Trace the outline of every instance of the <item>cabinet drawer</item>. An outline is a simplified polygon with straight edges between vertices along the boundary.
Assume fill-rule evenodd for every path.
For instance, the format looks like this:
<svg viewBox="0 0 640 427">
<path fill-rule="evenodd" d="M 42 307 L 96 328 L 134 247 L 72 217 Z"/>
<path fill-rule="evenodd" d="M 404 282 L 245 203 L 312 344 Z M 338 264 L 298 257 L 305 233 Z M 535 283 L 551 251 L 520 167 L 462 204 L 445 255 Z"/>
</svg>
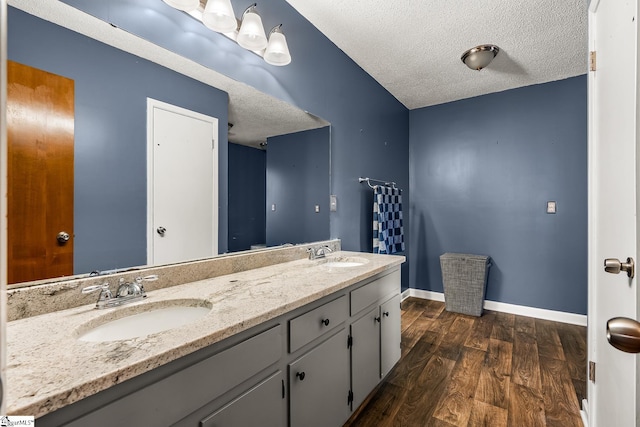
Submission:
<svg viewBox="0 0 640 427">
<path fill-rule="evenodd" d="M 344 322 L 348 315 L 347 300 L 347 295 L 343 296 L 297 317 L 289 321 L 289 330 L 290 334 L 289 351 L 293 352 Z"/>
<path fill-rule="evenodd" d="M 382 298 L 389 295 L 394 292 L 400 292 L 401 282 L 401 274 L 399 269 L 385 276 L 375 280 L 350 292 L 350 315 L 352 316 L 358 313 L 364 309 L 377 302 Z"/>
<path fill-rule="evenodd" d="M 91 413 L 72 422 L 68 426 L 80 427 L 89 426 L 96 427 L 120 425 L 153 426 L 170 425 L 183 418 L 185 414 L 189 414 L 260 372 L 278 361 L 282 353 L 282 327 L 278 325 L 172 375 L 121 398 Z"/>
</svg>

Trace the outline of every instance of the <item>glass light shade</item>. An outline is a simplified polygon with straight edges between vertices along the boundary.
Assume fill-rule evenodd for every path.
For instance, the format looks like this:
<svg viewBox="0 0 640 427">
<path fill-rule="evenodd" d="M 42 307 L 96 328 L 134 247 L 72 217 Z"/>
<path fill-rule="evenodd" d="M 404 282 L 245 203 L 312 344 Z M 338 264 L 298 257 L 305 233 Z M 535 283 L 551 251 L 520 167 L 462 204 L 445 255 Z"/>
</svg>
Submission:
<svg viewBox="0 0 640 427">
<path fill-rule="evenodd" d="M 208 0 L 203 13 L 202 20 L 205 26 L 206 26 L 214 31 L 222 33 L 227 33 L 236 30 L 237 26 L 237 21 L 230 0 Z"/>
<path fill-rule="evenodd" d="M 482 45 L 471 49 L 467 51 L 462 55 L 461 60 L 470 68 L 474 70 L 480 70 L 484 68 L 489 65 L 489 64 L 499 52 L 499 47 L 492 45 Z"/>
<path fill-rule="evenodd" d="M 167 4 L 177 9 L 189 12 L 193 11 L 197 9 L 199 5 L 199 0 L 162 0 Z"/>
<path fill-rule="evenodd" d="M 238 34 L 237 41 L 240 46 L 248 50 L 257 51 L 264 49 L 267 45 L 267 40 L 261 18 L 254 10 L 249 10 L 244 13 L 241 26 Z"/>
<path fill-rule="evenodd" d="M 288 47 L 285 35 L 281 32 L 275 31 L 270 34 L 268 45 L 264 55 L 264 60 L 268 63 L 275 66 L 283 66 L 289 64 L 291 61 L 291 56 Z"/>
</svg>

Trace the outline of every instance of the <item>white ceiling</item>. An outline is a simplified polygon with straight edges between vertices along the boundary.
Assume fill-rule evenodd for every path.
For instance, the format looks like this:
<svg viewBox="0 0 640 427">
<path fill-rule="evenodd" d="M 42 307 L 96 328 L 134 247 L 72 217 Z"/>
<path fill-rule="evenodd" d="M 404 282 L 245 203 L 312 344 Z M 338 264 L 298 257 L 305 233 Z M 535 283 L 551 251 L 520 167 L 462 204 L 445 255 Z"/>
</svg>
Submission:
<svg viewBox="0 0 640 427">
<path fill-rule="evenodd" d="M 563 79 L 587 73 L 587 0 L 472 0 L 462 1 L 440 0 L 285 0 L 290 4 L 409 109 L 419 108 L 513 88 Z M 486 43 L 498 45 L 501 52 L 486 69 L 479 71 L 469 70 L 460 60 L 462 53 L 472 47 Z"/>
</svg>

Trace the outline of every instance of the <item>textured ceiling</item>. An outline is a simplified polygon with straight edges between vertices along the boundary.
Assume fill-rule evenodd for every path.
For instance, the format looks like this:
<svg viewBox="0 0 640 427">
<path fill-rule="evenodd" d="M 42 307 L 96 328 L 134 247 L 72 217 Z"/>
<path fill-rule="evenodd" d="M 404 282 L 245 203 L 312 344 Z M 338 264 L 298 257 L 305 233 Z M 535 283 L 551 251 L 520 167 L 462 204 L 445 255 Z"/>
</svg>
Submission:
<svg viewBox="0 0 640 427">
<path fill-rule="evenodd" d="M 587 0 L 475 0 L 471 1 L 427 0 L 390 1 L 386 0 L 285 0 L 290 4 L 409 109 L 413 109 L 523 86 L 558 80 L 587 73 Z M 488 68 L 480 71 L 469 70 L 460 60 L 462 53 L 472 47 L 487 43 L 499 46 L 501 51 Z"/>
</svg>

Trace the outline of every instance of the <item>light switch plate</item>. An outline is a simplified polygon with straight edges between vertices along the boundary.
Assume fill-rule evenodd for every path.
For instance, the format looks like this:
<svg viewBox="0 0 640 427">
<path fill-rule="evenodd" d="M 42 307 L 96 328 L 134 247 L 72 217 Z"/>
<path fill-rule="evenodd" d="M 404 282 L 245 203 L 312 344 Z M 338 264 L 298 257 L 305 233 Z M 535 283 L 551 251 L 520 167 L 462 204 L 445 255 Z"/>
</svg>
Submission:
<svg viewBox="0 0 640 427">
<path fill-rule="evenodd" d="M 546 212 L 549 214 L 555 214 L 556 212 L 557 204 L 556 206 L 556 201 L 548 201 L 547 204 L 547 208 Z"/>
<path fill-rule="evenodd" d="M 337 210 L 337 196 L 335 195 L 330 195 L 330 211 L 332 212 L 336 212 Z"/>
<path fill-rule="evenodd" d="M 319 205 L 315 205 L 315 212 L 318 213 L 320 212 L 320 207 Z"/>
<path fill-rule="evenodd" d="M 276 211 L 276 205 L 275 203 L 271 205 L 271 209 L 272 211 Z"/>
</svg>

